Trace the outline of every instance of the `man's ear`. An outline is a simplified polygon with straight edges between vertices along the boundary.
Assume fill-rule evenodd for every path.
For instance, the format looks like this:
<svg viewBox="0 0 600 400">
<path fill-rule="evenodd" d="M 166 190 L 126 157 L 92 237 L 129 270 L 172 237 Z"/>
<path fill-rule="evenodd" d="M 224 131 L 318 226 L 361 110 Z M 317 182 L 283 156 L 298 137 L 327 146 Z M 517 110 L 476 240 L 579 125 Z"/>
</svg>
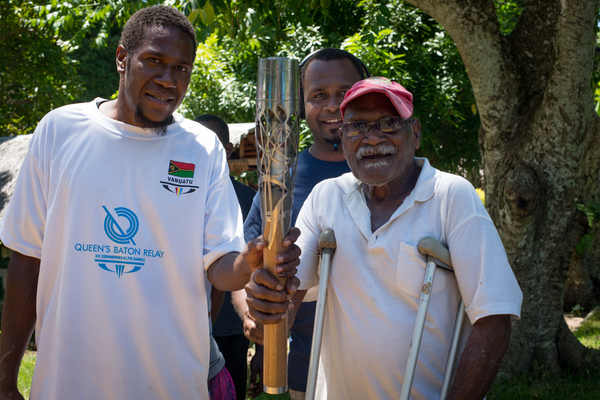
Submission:
<svg viewBox="0 0 600 400">
<path fill-rule="evenodd" d="M 344 143 L 344 138 L 343 134 L 340 128 L 340 137 L 341 141 L 340 145 L 342 150 L 342 153 L 345 159 L 347 160 L 347 154 Z"/>
<path fill-rule="evenodd" d="M 416 150 L 420 148 L 421 136 L 421 127 L 420 122 L 418 118 L 415 118 L 412 122 L 412 132 L 414 136 L 415 146 L 415 150 Z"/>
<path fill-rule="evenodd" d="M 226 150 L 227 159 L 229 159 L 234 149 L 234 147 L 232 143 L 230 142 L 224 145 L 225 152 Z"/>
<path fill-rule="evenodd" d="M 120 73 L 125 73 L 126 68 L 127 56 L 127 50 L 121 45 L 119 45 L 116 52 L 116 57 L 117 71 Z"/>
</svg>

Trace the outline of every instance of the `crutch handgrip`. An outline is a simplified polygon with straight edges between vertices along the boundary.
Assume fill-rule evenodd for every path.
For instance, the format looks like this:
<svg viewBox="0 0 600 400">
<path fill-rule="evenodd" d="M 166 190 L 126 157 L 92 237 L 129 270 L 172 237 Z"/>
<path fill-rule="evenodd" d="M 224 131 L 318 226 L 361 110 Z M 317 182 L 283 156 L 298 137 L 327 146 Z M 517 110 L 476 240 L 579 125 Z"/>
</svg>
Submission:
<svg viewBox="0 0 600 400">
<path fill-rule="evenodd" d="M 438 261 L 437 266 L 453 271 L 451 258 L 448 249 L 442 245 L 439 241 L 431 237 L 426 237 L 421 239 L 417 247 L 420 253 L 424 255 L 433 257 Z"/>
<path fill-rule="evenodd" d="M 334 233 L 331 229 L 327 229 L 320 234 L 319 239 L 319 251 L 322 255 L 324 250 L 328 249 L 332 249 L 332 256 L 335 251 L 336 247 L 337 247 Z"/>
</svg>

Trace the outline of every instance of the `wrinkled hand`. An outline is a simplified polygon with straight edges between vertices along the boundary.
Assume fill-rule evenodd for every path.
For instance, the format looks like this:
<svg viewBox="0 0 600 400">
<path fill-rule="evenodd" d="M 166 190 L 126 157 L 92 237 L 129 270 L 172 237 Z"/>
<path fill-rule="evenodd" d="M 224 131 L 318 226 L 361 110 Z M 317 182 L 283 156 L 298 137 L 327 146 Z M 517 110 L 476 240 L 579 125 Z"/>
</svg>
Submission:
<svg viewBox="0 0 600 400">
<path fill-rule="evenodd" d="M 253 273 L 245 289 L 247 295 L 248 315 L 244 324 L 250 331 L 252 321 L 257 324 L 256 329 L 261 329 L 260 325 L 278 323 L 282 320 L 287 318 L 287 311 L 293 308 L 292 297 L 297 290 L 300 283 L 299 279 L 294 276 L 288 279 L 284 287 L 277 278 L 272 276 L 266 269 L 259 269 Z M 262 343 L 262 341 L 257 338 L 257 342 Z"/>
<path fill-rule="evenodd" d="M 283 241 L 284 253 L 277 255 L 275 260 L 277 264 L 274 269 L 278 277 L 274 277 L 266 270 L 262 268 L 262 250 L 264 243 L 260 237 L 248 243 L 248 260 L 256 261 L 260 259 L 260 264 L 258 268 L 251 264 L 254 271 L 245 287 L 246 295 L 246 301 L 248 308 L 245 313 L 244 324 L 244 334 L 251 340 L 259 344 L 263 344 L 263 324 L 275 324 L 286 318 L 286 312 L 293 307 L 291 300 L 292 295 L 296 292 L 300 282 L 295 276 L 299 263 L 300 249 L 294 244 L 301 232 L 296 228 L 292 228 L 289 233 Z M 286 284 L 282 284 L 278 278 L 287 278 Z M 261 249 L 259 257 L 255 249 Z"/>
<path fill-rule="evenodd" d="M 263 347 L 257 344 L 255 346 L 256 351 L 250 362 L 250 381 L 249 387 L 248 394 L 252 399 L 260 395 L 263 391 L 262 377 L 263 369 Z"/>
</svg>

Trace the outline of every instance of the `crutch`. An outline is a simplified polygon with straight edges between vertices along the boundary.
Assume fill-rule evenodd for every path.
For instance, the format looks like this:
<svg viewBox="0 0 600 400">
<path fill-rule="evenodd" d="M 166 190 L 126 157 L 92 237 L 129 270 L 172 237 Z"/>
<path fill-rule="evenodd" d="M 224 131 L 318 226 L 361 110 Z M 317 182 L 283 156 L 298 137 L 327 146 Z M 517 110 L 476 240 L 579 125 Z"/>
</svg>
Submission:
<svg viewBox="0 0 600 400">
<path fill-rule="evenodd" d="M 331 261 L 336 248 L 336 242 L 333 230 L 328 229 L 322 232 L 319 238 L 319 249 L 321 256 L 321 263 L 318 292 L 315 315 L 315 319 L 313 331 L 313 336 L 310 355 L 308 379 L 306 393 L 306 400 L 310 400 L 314 399 L 316 388 L 320 351 L 322 339 L 323 328 L 327 289 L 329 280 Z"/>
<path fill-rule="evenodd" d="M 409 398 L 417 362 L 420 345 L 425 323 L 428 305 L 432 287 L 435 270 L 437 266 L 452 272 L 454 272 L 448 250 L 435 239 L 431 237 L 426 237 L 421 240 L 418 245 L 418 249 L 420 253 L 426 256 L 427 262 L 427 266 L 414 330 L 400 398 L 402 400 L 408 400 Z M 461 297 L 459 303 L 447 361 L 441 390 L 440 399 L 445 399 L 451 382 L 460 338 L 461 328 L 464 317 L 464 304 Z"/>
</svg>

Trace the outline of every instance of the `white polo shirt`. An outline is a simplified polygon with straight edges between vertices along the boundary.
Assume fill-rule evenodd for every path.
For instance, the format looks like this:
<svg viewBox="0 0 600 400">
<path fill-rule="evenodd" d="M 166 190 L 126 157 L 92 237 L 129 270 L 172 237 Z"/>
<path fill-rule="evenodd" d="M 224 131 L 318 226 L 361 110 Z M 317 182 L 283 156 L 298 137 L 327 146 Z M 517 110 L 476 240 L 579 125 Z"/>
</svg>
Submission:
<svg viewBox="0 0 600 400">
<path fill-rule="evenodd" d="M 522 294 L 509 264 L 499 236 L 479 197 L 470 183 L 461 177 L 436 170 L 424 159 L 416 158 L 422 169 L 414 190 L 394 213 L 388 222 L 375 231 L 371 232 L 370 215 L 359 181 L 350 173 L 321 183 L 314 188 L 301 210 L 297 224 L 302 233 L 298 241 L 302 253 L 298 276 L 301 280 L 300 289 L 305 290 L 318 284 L 318 236 L 326 229 L 332 229 L 336 235 L 337 248 L 333 260 L 327 300 L 317 398 L 324 399 L 371 398 L 396 400 L 400 394 L 426 267 L 425 259 L 416 248 L 422 238 L 432 236 L 449 248 L 456 275 L 437 268 L 413 386 L 413 399 L 438 399 L 460 293 L 464 299 L 467 314 L 471 324 L 486 316 L 505 313 L 519 318 Z M 463 348 L 471 328 L 469 322 L 463 335 Z"/>
</svg>

